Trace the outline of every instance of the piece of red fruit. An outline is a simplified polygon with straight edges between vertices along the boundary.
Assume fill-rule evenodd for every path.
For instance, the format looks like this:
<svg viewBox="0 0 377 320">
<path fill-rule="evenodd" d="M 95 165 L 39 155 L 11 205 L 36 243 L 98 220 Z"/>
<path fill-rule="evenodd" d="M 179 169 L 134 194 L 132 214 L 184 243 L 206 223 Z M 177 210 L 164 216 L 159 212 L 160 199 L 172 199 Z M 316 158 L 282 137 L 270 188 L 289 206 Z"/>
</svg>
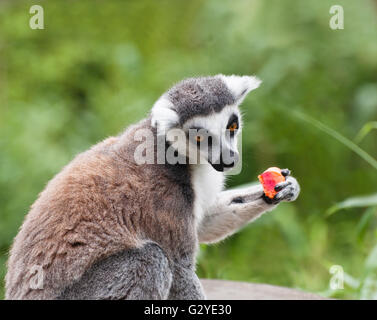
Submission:
<svg viewBox="0 0 377 320">
<path fill-rule="evenodd" d="M 259 180 L 263 187 L 265 195 L 271 199 L 276 195 L 275 187 L 278 183 L 283 182 L 287 179 L 282 175 L 281 170 L 280 168 L 276 167 L 271 167 L 266 170 L 261 174 L 258 177 Z"/>
</svg>

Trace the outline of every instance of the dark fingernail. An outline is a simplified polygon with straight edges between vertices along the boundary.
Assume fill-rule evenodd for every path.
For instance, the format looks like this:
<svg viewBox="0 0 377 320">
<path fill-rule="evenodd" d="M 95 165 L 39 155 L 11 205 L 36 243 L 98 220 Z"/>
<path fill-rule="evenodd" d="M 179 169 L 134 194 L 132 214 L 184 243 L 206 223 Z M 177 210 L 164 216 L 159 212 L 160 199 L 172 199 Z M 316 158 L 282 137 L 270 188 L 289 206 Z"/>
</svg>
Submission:
<svg viewBox="0 0 377 320">
<path fill-rule="evenodd" d="M 273 199 L 274 203 L 277 203 L 281 201 L 282 197 L 282 192 L 280 192 L 276 194 Z"/>
<path fill-rule="evenodd" d="M 275 191 L 280 191 L 284 188 L 292 184 L 292 182 L 290 181 L 284 181 L 286 182 L 282 182 L 278 184 L 274 187 Z"/>
<path fill-rule="evenodd" d="M 273 199 L 272 199 L 268 197 L 267 197 L 264 193 L 262 197 L 267 204 L 273 204 Z"/>
<path fill-rule="evenodd" d="M 276 190 L 274 191 L 279 191 L 283 189 L 287 184 L 285 183 L 280 184 L 276 185 L 274 189 Z"/>
<path fill-rule="evenodd" d="M 282 170 L 281 171 L 281 172 L 283 176 L 287 176 L 291 174 L 289 173 L 291 173 L 289 169 L 284 169 Z"/>
</svg>

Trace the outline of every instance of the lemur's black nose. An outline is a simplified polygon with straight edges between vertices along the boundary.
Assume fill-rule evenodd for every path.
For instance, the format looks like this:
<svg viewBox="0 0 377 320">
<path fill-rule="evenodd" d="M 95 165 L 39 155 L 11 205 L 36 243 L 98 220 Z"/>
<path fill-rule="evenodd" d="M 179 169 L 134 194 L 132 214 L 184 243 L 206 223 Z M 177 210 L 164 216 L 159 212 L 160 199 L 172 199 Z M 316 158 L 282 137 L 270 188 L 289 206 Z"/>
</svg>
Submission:
<svg viewBox="0 0 377 320">
<path fill-rule="evenodd" d="M 225 168 L 230 168 L 234 167 L 235 163 L 234 162 L 230 164 L 217 163 L 219 164 L 212 164 L 211 162 L 212 167 L 216 170 L 221 172 L 224 171 Z"/>
<path fill-rule="evenodd" d="M 232 151 L 230 151 L 229 158 L 229 160 L 228 161 L 224 161 L 223 157 L 221 154 L 219 163 L 211 163 L 211 164 L 215 170 L 220 171 L 224 171 L 224 168 L 231 168 L 235 166 L 236 161 L 230 161 L 230 159 L 234 159 L 235 155 L 236 154 Z"/>
<path fill-rule="evenodd" d="M 225 168 L 229 168 L 234 167 L 235 163 L 233 162 L 229 164 L 223 164 L 224 169 Z"/>
</svg>

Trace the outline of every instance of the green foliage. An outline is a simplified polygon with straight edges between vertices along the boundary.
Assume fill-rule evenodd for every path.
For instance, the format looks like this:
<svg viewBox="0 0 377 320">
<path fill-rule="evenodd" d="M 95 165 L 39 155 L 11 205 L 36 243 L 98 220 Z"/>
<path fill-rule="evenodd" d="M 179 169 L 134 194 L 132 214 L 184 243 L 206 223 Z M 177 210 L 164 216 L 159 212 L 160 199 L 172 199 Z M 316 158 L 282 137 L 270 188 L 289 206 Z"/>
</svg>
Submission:
<svg viewBox="0 0 377 320">
<path fill-rule="evenodd" d="M 375 169 L 377 170 L 377 160 L 375 159 L 357 145 L 345 137 L 335 130 L 325 125 L 319 121 L 300 112 L 295 111 L 292 113 L 300 119 L 305 121 L 326 133 L 336 139 L 358 155 L 367 162 Z M 364 126 L 361 131 L 364 132 L 363 128 L 369 128 Z"/>
<path fill-rule="evenodd" d="M 265 82 L 244 101 L 243 162 L 242 174 L 229 178 L 229 186 L 249 183 L 268 166 L 289 167 L 302 185 L 302 193 L 295 203 L 281 205 L 221 244 L 201 247 L 198 269 L 200 277 L 222 278 L 285 285 L 340 298 L 359 298 L 376 297 L 377 222 L 375 205 L 365 209 L 367 197 L 354 199 L 355 195 L 368 196 L 377 192 L 376 181 L 377 134 L 372 128 L 377 116 L 377 11 L 374 0 L 344 0 L 345 30 L 329 29 L 330 2 L 314 0 L 227 1 L 204 0 L 182 1 L 165 0 L 157 1 L 97 1 L 93 0 L 69 1 L 33 1 L 43 6 L 45 13 L 45 30 L 29 29 L 30 1 L 0 1 L 0 279 L 4 277 L 7 251 L 28 209 L 48 181 L 75 155 L 108 136 L 117 134 L 126 126 L 146 116 L 155 100 L 176 81 L 189 76 L 213 74 L 256 74 Z M 344 290 L 329 291 L 330 265 L 341 265 L 346 273 Z M 329 216 L 325 213 L 334 205 L 338 209 L 346 209 Z"/>
</svg>

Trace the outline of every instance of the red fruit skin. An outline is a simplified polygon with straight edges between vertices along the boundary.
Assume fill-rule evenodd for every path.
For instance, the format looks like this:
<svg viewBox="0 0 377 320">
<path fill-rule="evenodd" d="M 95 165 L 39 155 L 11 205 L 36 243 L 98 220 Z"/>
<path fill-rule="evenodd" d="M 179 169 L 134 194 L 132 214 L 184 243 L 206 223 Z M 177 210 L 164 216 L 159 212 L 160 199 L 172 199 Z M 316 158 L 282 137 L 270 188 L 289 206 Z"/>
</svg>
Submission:
<svg viewBox="0 0 377 320">
<path fill-rule="evenodd" d="M 258 176 L 258 178 L 263 187 L 265 195 L 271 199 L 276 195 L 275 186 L 279 183 L 285 181 L 285 177 L 281 174 L 281 170 L 275 167 L 268 169 Z"/>
</svg>

